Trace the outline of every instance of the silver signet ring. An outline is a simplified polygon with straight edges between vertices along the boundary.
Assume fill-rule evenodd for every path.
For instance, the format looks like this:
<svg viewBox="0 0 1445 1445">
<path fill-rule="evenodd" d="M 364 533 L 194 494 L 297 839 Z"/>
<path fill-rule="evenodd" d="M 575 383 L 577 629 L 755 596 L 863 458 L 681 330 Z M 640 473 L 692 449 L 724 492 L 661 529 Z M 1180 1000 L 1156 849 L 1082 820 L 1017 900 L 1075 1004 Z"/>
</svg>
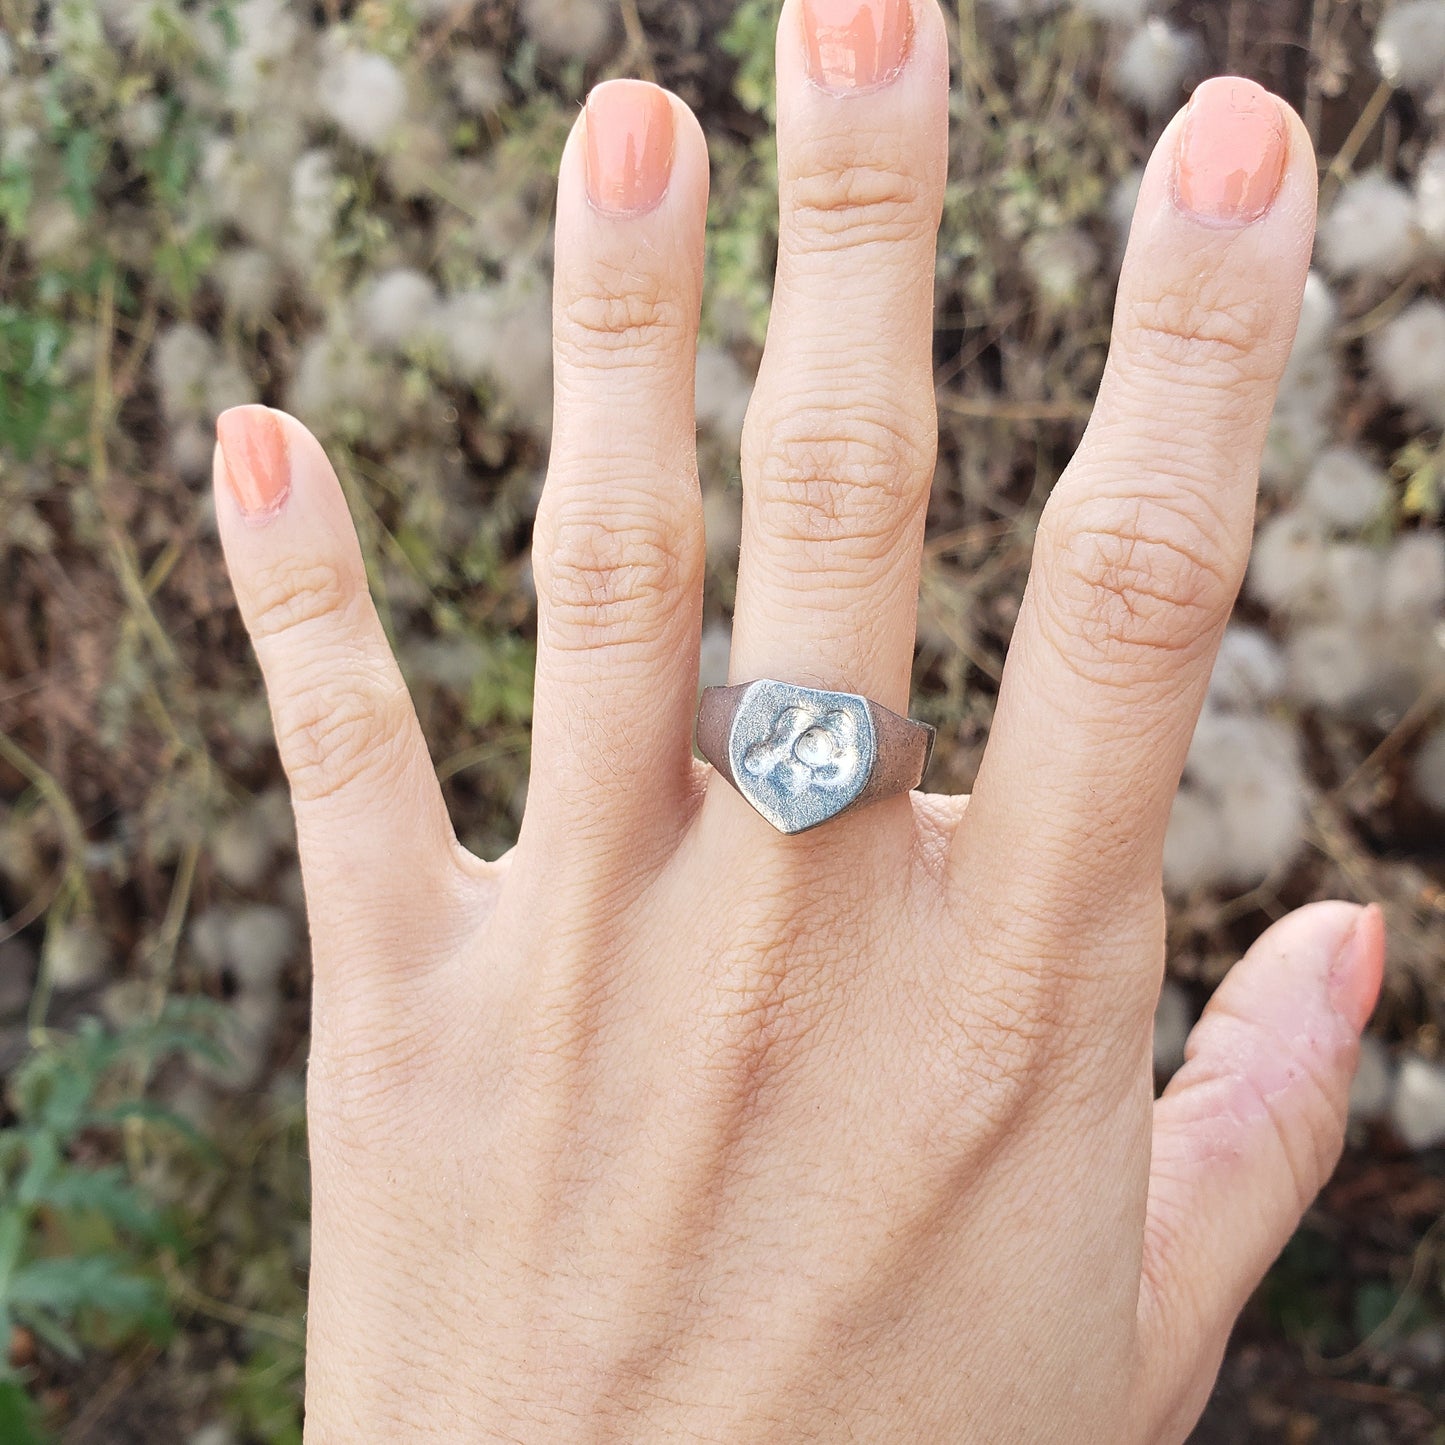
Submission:
<svg viewBox="0 0 1445 1445">
<path fill-rule="evenodd" d="M 699 752 L 772 826 L 787 834 L 803 833 L 850 810 L 919 787 L 931 753 L 936 732 L 932 726 L 901 716 L 862 696 L 824 691 L 766 679 L 731 687 L 705 689 L 698 712 L 697 739 Z"/>
</svg>

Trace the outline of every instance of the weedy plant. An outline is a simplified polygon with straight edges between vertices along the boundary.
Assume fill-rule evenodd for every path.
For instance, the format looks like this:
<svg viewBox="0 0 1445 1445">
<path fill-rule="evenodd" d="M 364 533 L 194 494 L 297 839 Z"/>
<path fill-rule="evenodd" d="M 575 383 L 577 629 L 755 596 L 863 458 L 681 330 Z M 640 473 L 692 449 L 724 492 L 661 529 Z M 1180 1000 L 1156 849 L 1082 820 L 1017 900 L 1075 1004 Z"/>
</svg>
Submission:
<svg viewBox="0 0 1445 1445">
<path fill-rule="evenodd" d="M 173 1211 L 134 1178 L 151 1130 L 162 1130 L 198 1149 L 207 1148 L 188 1123 L 145 1097 L 141 1085 L 160 1061 L 178 1054 L 224 1062 L 224 1055 L 198 1025 L 204 1016 L 193 1006 L 167 1008 L 160 1019 L 113 1032 L 91 1017 L 69 1038 L 46 1037 L 11 1076 L 8 1101 L 11 1120 L 0 1132 L 0 1338 L 12 1343 L 30 1336 L 66 1359 L 78 1360 L 87 1344 L 112 1346 L 140 1333 L 161 1343 L 175 1327 L 162 1264 L 182 1252 L 183 1240 Z M 22 1445 L 47 1439 L 29 1395 L 27 1373 L 14 1362 L 23 1352 L 13 1348 L 0 1364 L 0 1440 Z"/>
</svg>

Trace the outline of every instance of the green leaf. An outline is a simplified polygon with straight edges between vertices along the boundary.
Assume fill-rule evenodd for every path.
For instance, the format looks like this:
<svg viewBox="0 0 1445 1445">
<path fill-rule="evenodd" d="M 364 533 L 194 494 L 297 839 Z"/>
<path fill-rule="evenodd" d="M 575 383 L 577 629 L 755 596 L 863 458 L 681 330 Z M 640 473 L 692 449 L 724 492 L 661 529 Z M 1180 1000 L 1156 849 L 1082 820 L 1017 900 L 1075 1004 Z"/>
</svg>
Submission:
<svg viewBox="0 0 1445 1445">
<path fill-rule="evenodd" d="M 42 1431 L 37 1410 L 18 1381 L 12 1380 L 0 1380 L 0 1441 L 5 1445 L 50 1445 L 51 1437 Z"/>
<path fill-rule="evenodd" d="M 104 147 L 96 133 L 88 129 L 80 128 L 70 132 L 66 140 L 63 155 L 63 167 L 66 178 L 65 193 L 77 215 L 83 219 L 88 218 L 95 210 L 95 191 L 104 159 Z"/>
<path fill-rule="evenodd" d="M 29 1161 L 15 1188 L 17 1202 L 27 1205 L 34 1204 L 55 1176 L 62 1164 L 62 1157 L 58 1142 L 52 1132 L 39 1130 L 26 1130 L 24 1140 Z"/>
<path fill-rule="evenodd" d="M 52 1176 L 34 1197 L 34 1202 L 59 1211 L 73 1213 L 94 1212 L 118 1228 L 127 1230 L 141 1240 L 156 1242 L 173 1235 L 165 1218 L 127 1179 L 119 1165 L 111 1165 L 98 1168 L 70 1168 Z"/>
<path fill-rule="evenodd" d="M 188 1120 L 176 1112 L 149 1100 L 128 1100 L 90 1112 L 85 1119 L 86 1126 L 108 1127 L 122 1125 L 130 1120 L 161 1125 L 181 1136 L 202 1158 L 211 1161 L 218 1160 L 220 1156 L 214 1145 Z M 223 1049 L 209 1044 L 202 1058 L 219 1059 L 223 1067 L 230 1059 Z"/>
<path fill-rule="evenodd" d="M 124 1270 L 115 1258 L 104 1254 L 79 1257 L 57 1257 L 31 1260 L 12 1276 L 9 1301 L 17 1316 L 29 1318 L 29 1310 L 39 1311 L 42 1316 L 74 1316 L 82 1310 L 94 1310 L 118 1324 L 162 1329 L 168 1321 L 163 1290 L 157 1282 Z"/>
<path fill-rule="evenodd" d="M 10 1282 L 14 1275 L 26 1238 L 27 1216 L 18 1209 L 8 1209 L 0 1218 L 0 1301 L 6 1301 L 9 1297 Z"/>
<path fill-rule="evenodd" d="M 27 1310 L 27 1324 L 42 1340 L 63 1357 L 74 1362 L 79 1362 L 83 1357 L 83 1348 L 72 1332 L 59 1321 L 42 1310 L 33 1307 Z"/>
</svg>

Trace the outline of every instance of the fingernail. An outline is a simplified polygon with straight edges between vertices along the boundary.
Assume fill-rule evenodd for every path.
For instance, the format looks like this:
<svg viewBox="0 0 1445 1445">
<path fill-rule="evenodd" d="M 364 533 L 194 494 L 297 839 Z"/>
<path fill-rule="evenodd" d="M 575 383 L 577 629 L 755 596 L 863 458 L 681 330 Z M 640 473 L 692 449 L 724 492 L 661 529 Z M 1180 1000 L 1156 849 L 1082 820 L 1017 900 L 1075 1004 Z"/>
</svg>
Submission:
<svg viewBox="0 0 1445 1445">
<path fill-rule="evenodd" d="M 912 12 L 909 0 L 803 0 L 802 10 L 807 72 L 814 83 L 833 94 L 848 95 L 878 87 L 894 79 L 905 66 L 912 39 Z"/>
<path fill-rule="evenodd" d="M 286 434 L 278 415 L 262 405 L 246 405 L 228 409 L 217 418 L 216 428 L 226 482 L 240 511 L 251 520 L 267 520 L 281 509 L 290 491 L 290 461 Z"/>
<path fill-rule="evenodd" d="M 665 92 L 650 83 L 632 80 L 605 81 L 591 91 L 586 104 L 587 190 L 591 205 L 608 215 L 637 216 L 657 207 L 670 184 L 675 142 L 675 124 L 672 106 Z"/>
<path fill-rule="evenodd" d="M 1255 82 L 1233 77 L 1220 77 L 1202 83 L 1192 97 L 1179 135 L 1175 173 L 1175 193 L 1180 207 L 1205 221 L 1244 226 L 1261 218 L 1271 207 L 1281 185 L 1288 153 L 1288 134 L 1280 102 Z"/>
<path fill-rule="evenodd" d="M 1382 984 L 1385 955 L 1385 923 L 1381 909 L 1373 904 L 1361 911 L 1353 929 L 1344 941 L 1329 975 L 1329 991 L 1333 1008 L 1357 1034 L 1363 1032 L 1377 1004 Z"/>
</svg>

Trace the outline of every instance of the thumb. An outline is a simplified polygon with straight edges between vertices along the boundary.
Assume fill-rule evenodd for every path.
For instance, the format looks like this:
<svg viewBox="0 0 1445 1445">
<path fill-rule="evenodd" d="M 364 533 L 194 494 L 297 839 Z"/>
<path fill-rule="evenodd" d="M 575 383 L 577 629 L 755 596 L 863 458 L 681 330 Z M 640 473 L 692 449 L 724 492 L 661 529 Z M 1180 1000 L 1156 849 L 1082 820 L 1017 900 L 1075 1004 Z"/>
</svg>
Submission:
<svg viewBox="0 0 1445 1445">
<path fill-rule="evenodd" d="M 1204 1407 L 1235 1317 L 1333 1170 L 1342 1149 L 1349 1093 L 1358 1058 L 1359 1038 L 1377 999 L 1384 964 L 1384 922 L 1380 909 L 1330 901 L 1303 908 L 1272 927 L 1228 974 L 1189 1038 L 1185 1064 L 1156 1104 L 1140 1308 L 1146 1367 L 1154 1377 L 1148 1396 L 1161 1404 L 1162 1439 L 1184 1438 Z"/>
</svg>

